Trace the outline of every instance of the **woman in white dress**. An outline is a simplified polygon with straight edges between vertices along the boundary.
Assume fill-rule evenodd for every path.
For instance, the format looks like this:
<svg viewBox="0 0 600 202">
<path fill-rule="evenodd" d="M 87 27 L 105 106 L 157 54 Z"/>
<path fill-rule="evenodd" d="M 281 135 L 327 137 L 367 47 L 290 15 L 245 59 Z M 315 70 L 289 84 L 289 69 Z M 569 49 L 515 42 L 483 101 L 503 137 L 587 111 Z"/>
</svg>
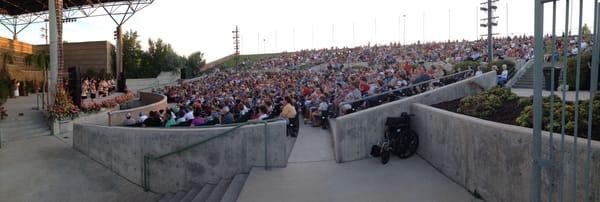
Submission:
<svg viewBox="0 0 600 202">
<path fill-rule="evenodd" d="M 14 94 L 15 97 L 19 97 L 20 96 L 19 91 L 20 83 L 19 81 L 15 81 L 15 85 Z"/>
</svg>

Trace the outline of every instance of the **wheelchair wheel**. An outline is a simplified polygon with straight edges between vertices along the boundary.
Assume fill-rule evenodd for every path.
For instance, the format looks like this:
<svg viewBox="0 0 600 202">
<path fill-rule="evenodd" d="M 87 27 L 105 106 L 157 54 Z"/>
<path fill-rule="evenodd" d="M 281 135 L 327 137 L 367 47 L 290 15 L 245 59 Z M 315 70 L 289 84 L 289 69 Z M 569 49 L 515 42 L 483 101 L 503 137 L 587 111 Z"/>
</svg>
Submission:
<svg viewBox="0 0 600 202">
<path fill-rule="evenodd" d="M 382 150 L 381 153 L 381 163 L 383 164 L 387 164 L 389 162 L 390 156 L 390 152 L 386 150 Z"/>
<path fill-rule="evenodd" d="M 377 145 L 373 145 L 371 149 L 371 153 L 370 151 L 371 156 L 376 157 L 380 157 L 381 155 L 381 147 Z"/>
<path fill-rule="evenodd" d="M 404 159 L 408 158 L 415 154 L 418 148 L 419 143 L 419 139 L 417 134 L 412 130 L 409 130 L 401 136 L 395 143 L 394 148 L 394 152 L 399 158 Z"/>
</svg>

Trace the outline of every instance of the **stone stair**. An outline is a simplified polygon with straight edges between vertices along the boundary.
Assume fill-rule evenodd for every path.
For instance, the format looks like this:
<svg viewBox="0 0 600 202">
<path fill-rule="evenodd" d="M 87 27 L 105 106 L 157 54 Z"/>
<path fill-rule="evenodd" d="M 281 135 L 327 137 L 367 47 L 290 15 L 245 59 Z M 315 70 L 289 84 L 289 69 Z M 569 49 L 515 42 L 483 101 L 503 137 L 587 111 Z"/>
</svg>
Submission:
<svg viewBox="0 0 600 202">
<path fill-rule="evenodd" d="M 8 109 L 8 116 L 5 120 L 0 120 L 0 138 L 3 143 L 33 138 L 35 137 L 51 135 L 51 131 L 48 126 L 46 118 L 41 111 L 32 109 L 32 106 L 18 106 L 27 99 L 31 99 L 32 98 L 21 97 L 23 98 L 9 99 L 7 103 Z"/>
<path fill-rule="evenodd" d="M 163 194 L 159 200 L 159 202 L 235 202 L 240 194 L 243 187 L 247 178 L 248 178 L 248 174 L 238 174 L 232 179 L 222 179 L 216 184 L 206 184 L 203 186 L 193 186 L 190 190 L 177 192 L 178 193 L 169 193 Z"/>
<path fill-rule="evenodd" d="M 530 68 L 526 70 L 526 71 L 522 76 L 512 87 L 513 88 L 518 88 L 533 89 L 534 81 L 534 68 Z M 545 83 L 542 83 L 542 87 L 544 84 Z"/>
</svg>

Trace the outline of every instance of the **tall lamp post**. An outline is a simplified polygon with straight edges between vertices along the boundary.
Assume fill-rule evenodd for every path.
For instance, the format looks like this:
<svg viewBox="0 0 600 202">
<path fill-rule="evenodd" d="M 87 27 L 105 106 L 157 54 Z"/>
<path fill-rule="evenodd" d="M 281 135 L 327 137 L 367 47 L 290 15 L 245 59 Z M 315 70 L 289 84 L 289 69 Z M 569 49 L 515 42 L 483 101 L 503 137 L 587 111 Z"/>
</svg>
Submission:
<svg viewBox="0 0 600 202">
<path fill-rule="evenodd" d="M 406 37 L 406 15 L 404 15 L 402 16 L 404 21 L 403 28 L 403 45 L 406 45 L 406 39 L 405 41 Z"/>
</svg>

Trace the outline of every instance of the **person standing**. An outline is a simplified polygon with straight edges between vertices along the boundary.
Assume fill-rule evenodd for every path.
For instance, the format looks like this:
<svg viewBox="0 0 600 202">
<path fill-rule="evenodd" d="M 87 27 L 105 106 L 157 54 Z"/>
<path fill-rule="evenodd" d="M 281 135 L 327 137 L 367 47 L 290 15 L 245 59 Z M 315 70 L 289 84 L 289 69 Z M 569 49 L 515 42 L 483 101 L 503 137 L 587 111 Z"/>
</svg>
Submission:
<svg viewBox="0 0 600 202">
<path fill-rule="evenodd" d="M 19 97 L 20 95 L 19 91 L 20 87 L 20 82 L 16 80 L 15 79 L 14 88 L 14 95 L 15 97 Z"/>
</svg>

